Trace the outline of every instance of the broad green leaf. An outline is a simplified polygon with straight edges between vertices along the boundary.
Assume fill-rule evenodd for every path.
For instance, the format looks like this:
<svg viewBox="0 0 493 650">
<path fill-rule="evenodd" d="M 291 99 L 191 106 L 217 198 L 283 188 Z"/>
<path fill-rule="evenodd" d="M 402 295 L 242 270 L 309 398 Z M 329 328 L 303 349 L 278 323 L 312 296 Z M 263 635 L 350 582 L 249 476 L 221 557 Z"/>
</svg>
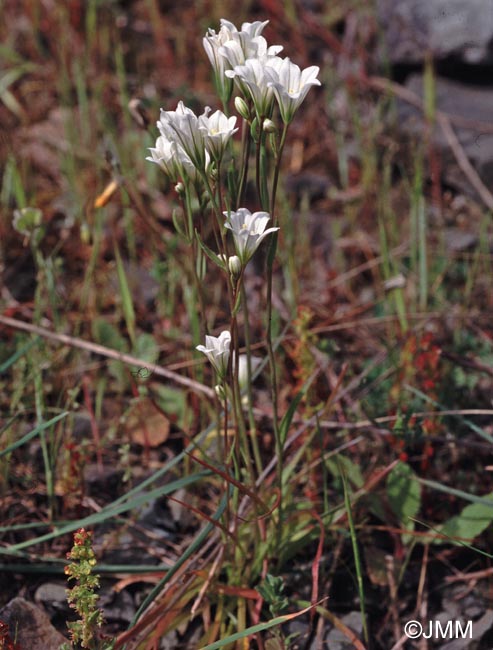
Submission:
<svg viewBox="0 0 493 650">
<path fill-rule="evenodd" d="M 450 538 L 460 538 L 455 541 L 452 539 L 445 539 L 437 538 L 432 541 L 436 544 L 450 543 L 462 545 L 463 541 L 471 541 L 478 536 L 490 526 L 493 519 L 493 509 L 492 505 L 493 493 L 484 497 L 485 503 L 475 503 L 468 505 L 457 515 L 449 519 L 442 525 L 436 528 L 437 532 Z"/>
</svg>

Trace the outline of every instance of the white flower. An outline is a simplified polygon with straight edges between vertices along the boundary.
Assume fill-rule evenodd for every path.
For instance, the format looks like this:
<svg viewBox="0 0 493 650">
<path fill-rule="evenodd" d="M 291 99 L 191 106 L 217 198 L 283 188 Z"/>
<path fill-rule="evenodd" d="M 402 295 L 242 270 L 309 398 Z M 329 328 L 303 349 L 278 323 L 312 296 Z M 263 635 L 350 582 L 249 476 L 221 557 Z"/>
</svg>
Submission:
<svg viewBox="0 0 493 650">
<path fill-rule="evenodd" d="M 177 157 L 176 144 L 165 137 L 161 135 L 157 138 L 155 148 L 149 148 L 151 156 L 146 157 L 146 160 L 153 162 L 159 165 L 172 181 L 172 182 L 176 182 L 179 174 L 176 159 Z"/>
<path fill-rule="evenodd" d="M 239 129 L 235 127 L 237 117 L 233 116 L 228 118 L 222 111 L 218 110 L 209 117 L 206 112 L 198 118 L 199 124 L 199 128 L 203 133 L 205 145 L 207 150 L 214 159 L 218 161 L 222 158 L 226 144 L 232 136 Z"/>
<path fill-rule="evenodd" d="M 206 335 L 205 345 L 200 345 L 196 347 L 197 350 L 205 354 L 217 372 L 221 380 L 225 377 L 228 367 L 230 352 L 231 335 L 229 331 L 224 331 L 217 337 Z"/>
<path fill-rule="evenodd" d="M 180 145 L 195 167 L 199 170 L 204 171 L 207 165 L 204 135 L 202 131 L 199 127 L 199 119 L 192 110 L 184 106 L 183 102 L 179 101 L 176 111 L 167 111 L 161 110 L 160 120 L 156 123 L 162 135 L 169 140 Z M 204 115 L 206 116 L 210 109 L 205 108 Z"/>
<path fill-rule="evenodd" d="M 273 54 L 277 54 L 282 48 L 281 46 L 273 46 L 269 49 L 265 40 L 260 34 L 269 21 L 248 23 L 243 23 L 239 31 L 233 23 L 221 18 L 221 27 L 217 34 L 214 29 L 209 29 L 203 40 L 204 48 L 213 68 L 220 94 L 224 101 L 229 100 L 232 88 L 232 82 L 225 74 L 225 70 L 243 63 L 247 58 L 259 56 L 269 51 Z M 233 43 L 233 51 L 229 54 L 229 47 Z M 228 59 L 232 56 L 232 62 Z M 228 46 L 223 50 L 223 46 Z"/>
<path fill-rule="evenodd" d="M 221 19 L 221 26 L 217 35 L 214 29 L 209 29 L 203 40 L 204 48 L 214 70 L 218 74 L 223 74 L 225 62 L 224 58 L 220 55 L 219 50 L 224 44 L 236 38 L 247 47 L 249 42 L 261 34 L 263 28 L 267 25 L 268 21 L 261 22 L 257 21 L 253 23 L 243 23 L 239 31 L 234 24 L 224 19 Z"/>
<path fill-rule="evenodd" d="M 221 27 L 227 27 L 233 33 L 238 33 L 249 38 L 254 38 L 260 35 L 263 30 L 269 22 L 268 20 L 264 21 L 254 21 L 253 23 L 247 22 L 242 23 L 240 30 L 237 30 L 233 23 L 225 19 L 221 19 Z"/>
<path fill-rule="evenodd" d="M 232 87 L 232 82 L 229 78 L 225 77 L 225 67 L 227 64 L 224 58 L 219 52 L 221 46 L 231 39 L 233 31 L 237 31 L 235 26 L 227 21 L 221 21 L 221 27 L 218 34 L 211 28 L 203 39 L 203 45 L 213 69 L 219 93 L 223 97 L 224 101 L 228 101 L 231 95 Z"/>
<path fill-rule="evenodd" d="M 229 65 L 225 67 L 233 69 L 238 65 L 242 65 L 249 59 L 262 59 L 267 56 L 275 56 L 283 49 L 282 46 L 268 46 L 265 38 L 261 36 L 257 36 L 253 38 L 246 37 L 243 33 L 239 32 L 232 35 L 232 38 L 226 42 L 219 49 L 219 55 L 223 57 Z"/>
<path fill-rule="evenodd" d="M 155 148 L 149 148 L 151 155 L 145 159 L 158 164 L 168 176 L 172 182 L 176 182 L 180 178 L 188 178 L 194 182 L 200 177 L 195 166 L 179 143 L 178 143 L 161 134 L 157 139 Z M 206 169 L 210 161 L 210 158 L 206 151 Z"/>
<path fill-rule="evenodd" d="M 272 88 L 278 102 L 282 119 L 285 124 L 289 124 L 292 120 L 296 111 L 304 100 L 308 92 L 313 85 L 321 85 L 320 81 L 316 78 L 319 72 L 319 67 L 315 66 L 311 66 L 301 71 L 298 65 L 291 62 L 289 58 L 285 58 L 279 67 L 266 67 L 265 72 L 265 76 L 267 80 L 267 85 Z"/>
<path fill-rule="evenodd" d="M 269 83 L 269 79 L 266 75 L 267 70 L 272 69 L 274 74 L 280 67 L 283 61 L 280 57 L 274 56 L 265 56 L 261 58 L 250 58 L 245 61 L 244 65 L 236 65 L 233 70 L 227 70 L 225 74 L 236 80 L 239 86 L 241 91 L 251 97 L 253 102 L 258 116 L 263 117 L 270 115 L 271 110 L 274 98 L 274 92 L 272 87 Z"/>
<path fill-rule="evenodd" d="M 270 215 L 266 212 L 256 212 L 252 214 L 247 208 L 241 208 L 234 212 L 224 212 L 226 219 L 225 227 L 232 231 L 237 255 L 241 259 L 242 264 L 246 264 L 252 256 L 264 238 L 269 234 L 280 229 L 278 227 L 265 230 L 267 224 L 270 219 Z"/>
</svg>

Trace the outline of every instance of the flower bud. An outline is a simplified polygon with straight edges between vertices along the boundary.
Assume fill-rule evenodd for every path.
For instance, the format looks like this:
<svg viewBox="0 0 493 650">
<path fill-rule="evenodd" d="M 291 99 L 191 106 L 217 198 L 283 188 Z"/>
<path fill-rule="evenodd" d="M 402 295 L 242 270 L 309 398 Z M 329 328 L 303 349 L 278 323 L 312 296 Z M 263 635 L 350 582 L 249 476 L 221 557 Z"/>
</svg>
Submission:
<svg viewBox="0 0 493 650">
<path fill-rule="evenodd" d="M 176 184 L 174 190 L 175 188 L 176 193 L 180 195 L 184 193 L 185 189 L 185 188 L 184 184 L 181 181 Z"/>
<path fill-rule="evenodd" d="M 225 389 L 223 385 L 217 384 L 214 388 L 214 390 L 217 396 L 220 401 L 224 401 L 226 398 L 226 394 Z"/>
<path fill-rule="evenodd" d="M 241 117 L 248 121 L 250 120 L 250 111 L 247 104 L 243 98 L 239 96 L 237 96 L 234 101 L 235 108 Z"/>
<path fill-rule="evenodd" d="M 227 270 L 228 266 L 228 256 L 222 253 L 219 253 L 217 256 L 221 264 L 220 263 L 220 268 L 223 270 Z"/>
<path fill-rule="evenodd" d="M 240 259 L 237 255 L 233 255 L 228 258 L 228 267 L 231 274 L 233 278 L 237 278 L 240 274 L 242 269 L 242 264 Z"/>
<path fill-rule="evenodd" d="M 278 130 L 274 122 L 270 119 L 265 119 L 263 123 L 263 130 L 267 133 L 274 133 Z"/>
</svg>

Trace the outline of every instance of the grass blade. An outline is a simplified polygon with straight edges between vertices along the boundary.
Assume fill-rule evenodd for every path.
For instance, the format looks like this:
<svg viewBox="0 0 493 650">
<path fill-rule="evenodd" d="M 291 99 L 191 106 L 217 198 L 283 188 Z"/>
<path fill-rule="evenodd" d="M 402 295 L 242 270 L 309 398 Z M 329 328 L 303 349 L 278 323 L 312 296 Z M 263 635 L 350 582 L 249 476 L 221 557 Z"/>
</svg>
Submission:
<svg viewBox="0 0 493 650">
<path fill-rule="evenodd" d="M 31 431 L 15 442 L 10 445 L 6 448 L 0 451 L 0 458 L 8 454 L 31 440 L 44 430 L 55 424 L 59 421 L 67 416 L 70 412 L 63 412 L 48 421 L 38 425 Z"/>
<path fill-rule="evenodd" d="M 6 361 L 0 365 L 0 374 L 4 372 L 11 366 L 15 364 L 17 360 L 26 354 L 34 345 L 39 343 L 42 338 L 38 336 L 32 339 L 31 339 L 19 349 L 10 357 Z"/>
<path fill-rule="evenodd" d="M 360 608 L 362 620 L 364 637 L 367 645 L 368 645 L 369 640 L 365 608 L 365 597 L 363 583 L 363 577 L 360 557 L 357 536 L 352 515 L 351 504 L 345 472 L 341 464 L 339 464 L 340 473 L 343 485 L 344 495 L 344 500 L 349 526 L 354 558 L 355 566 L 357 577 L 357 583 L 360 601 Z"/>
<path fill-rule="evenodd" d="M 115 242 L 114 248 L 118 279 L 120 288 L 123 313 L 127 327 L 128 333 L 133 345 L 135 344 L 136 336 L 136 332 L 135 328 L 136 318 L 132 298 L 123 263 L 117 244 Z"/>
</svg>

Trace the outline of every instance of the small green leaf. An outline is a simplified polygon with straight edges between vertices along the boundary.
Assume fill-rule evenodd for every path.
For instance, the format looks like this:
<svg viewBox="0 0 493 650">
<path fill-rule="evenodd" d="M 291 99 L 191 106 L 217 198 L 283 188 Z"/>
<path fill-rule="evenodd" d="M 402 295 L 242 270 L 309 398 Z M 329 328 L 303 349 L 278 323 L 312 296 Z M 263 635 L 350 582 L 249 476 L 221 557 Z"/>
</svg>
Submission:
<svg viewBox="0 0 493 650">
<path fill-rule="evenodd" d="M 328 458 L 326 461 L 326 465 L 333 476 L 340 477 L 342 470 L 349 481 L 356 489 L 361 489 L 364 484 L 364 479 L 360 467 L 346 456 L 339 454 L 334 458 Z"/>
<path fill-rule="evenodd" d="M 92 323 L 92 335 L 96 342 L 104 346 L 120 352 L 128 352 L 128 346 L 125 339 L 115 327 L 102 318 L 97 318 Z"/>
<path fill-rule="evenodd" d="M 159 349 L 153 336 L 147 333 L 141 333 L 136 339 L 133 351 L 134 356 L 150 364 L 155 364 L 159 356 Z"/>
<path fill-rule="evenodd" d="M 392 470 L 387 479 L 387 496 L 392 510 L 404 525 L 409 526 L 409 518 L 413 518 L 418 514 L 421 504 L 421 489 L 417 477 L 411 468 L 406 463 L 400 463 Z"/>
</svg>

